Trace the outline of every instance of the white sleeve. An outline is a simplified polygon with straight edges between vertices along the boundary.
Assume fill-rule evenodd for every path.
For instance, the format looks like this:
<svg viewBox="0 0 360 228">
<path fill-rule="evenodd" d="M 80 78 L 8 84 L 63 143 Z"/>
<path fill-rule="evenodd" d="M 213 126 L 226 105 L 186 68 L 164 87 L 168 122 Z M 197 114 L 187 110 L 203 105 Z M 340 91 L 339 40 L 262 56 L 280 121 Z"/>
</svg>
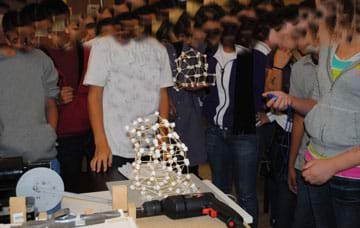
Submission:
<svg viewBox="0 0 360 228">
<path fill-rule="evenodd" d="M 101 39 L 94 43 L 91 48 L 88 66 L 87 72 L 84 79 L 84 85 L 91 85 L 104 87 L 109 76 L 110 57 L 110 51 L 111 49 L 108 40 Z"/>
<path fill-rule="evenodd" d="M 160 51 L 161 49 L 160 62 L 161 66 L 160 67 L 160 88 L 172 87 L 174 85 L 173 81 L 171 68 L 168 55 L 168 52 L 167 52 L 165 47 L 161 46 Z"/>
</svg>

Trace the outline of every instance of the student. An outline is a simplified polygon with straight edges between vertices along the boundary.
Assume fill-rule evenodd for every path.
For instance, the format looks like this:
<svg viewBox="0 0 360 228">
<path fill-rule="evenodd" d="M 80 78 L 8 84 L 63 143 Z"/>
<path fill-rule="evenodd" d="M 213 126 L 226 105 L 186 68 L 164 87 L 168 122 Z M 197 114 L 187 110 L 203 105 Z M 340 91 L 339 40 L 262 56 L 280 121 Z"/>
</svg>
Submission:
<svg viewBox="0 0 360 228">
<path fill-rule="evenodd" d="M 311 182 L 310 190 L 311 200 L 317 227 L 360 227 L 359 212 L 359 204 L 360 188 L 358 167 L 360 163 L 359 148 L 359 138 L 356 132 L 359 127 L 355 121 L 360 112 L 358 88 L 359 80 L 358 67 L 360 63 L 360 37 L 358 27 L 359 11 L 353 10 L 356 6 L 352 1 L 344 7 L 343 3 L 336 1 L 329 1 L 325 4 L 331 4 L 337 9 L 335 15 L 340 20 L 333 23 L 331 12 L 324 12 L 329 5 L 321 5 L 319 9 L 319 31 L 327 31 L 333 37 L 333 31 L 337 32 L 337 44 L 323 47 L 320 51 L 318 81 L 314 91 L 313 97 L 318 99 L 318 103 L 312 99 L 302 99 L 284 94 L 280 92 L 269 92 L 279 97 L 269 101 L 267 105 L 274 108 L 282 110 L 290 106 L 297 111 L 307 115 L 305 119 L 305 127 L 310 136 L 310 143 L 305 154 L 306 161 L 302 173 L 306 181 Z"/>
<path fill-rule="evenodd" d="M 181 90 L 177 90 L 174 88 L 169 88 L 168 92 L 173 106 L 173 111 L 172 116 L 176 125 L 175 130 L 179 135 L 181 140 L 187 146 L 189 150 L 187 154 L 190 162 L 189 172 L 199 176 L 199 165 L 205 162 L 207 158 L 205 148 L 205 131 L 203 125 L 203 119 L 202 110 L 200 104 L 200 98 L 204 91 L 198 91 L 205 87 L 194 87 L 182 88 Z M 198 51 L 196 47 L 189 46 L 190 40 L 190 24 L 191 22 L 188 15 L 184 13 L 173 27 L 174 34 L 178 41 L 173 43 L 166 43 L 165 45 L 167 49 L 174 78 L 177 73 L 176 59 L 180 56 L 182 52 L 186 52 L 192 50 Z M 192 58 L 189 63 L 193 65 L 198 63 L 198 59 Z"/>
<path fill-rule="evenodd" d="M 1 80 L 0 87 L 1 94 L 0 99 L 0 120 L 2 124 L 0 131 L 0 157 L 10 157 L 21 156 L 26 163 L 31 162 L 48 161 L 53 169 L 59 171 L 59 165 L 56 159 L 56 135 L 55 131 L 58 118 L 55 100 L 60 92 L 57 86 L 58 76 L 55 68 L 50 58 L 39 50 L 33 48 L 32 43 L 34 39 L 34 31 L 32 25 L 27 21 L 22 19 L 19 13 L 11 11 L 4 15 L 2 26 L 5 34 L 7 45 L 16 52 L 10 50 L 13 54 L 5 54 L 2 52 L 0 56 L 0 76 Z"/>
<path fill-rule="evenodd" d="M 296 32 L 299 37 L 297 41 L 298 50 L 305 56 L 293 65 L 290 80 L 290 95 L 299 97 L 304 99 L 311 98 L 316 82 L 318 55 L 316 37 L 316 33 L 310 28 L 315 18 L 315 5 L 313 0 L 302 2 L 299 7 L 299 22 L 296 28 Z M 300 228 L 304 227 L 315 228 L 315 220 L 311 205 L 308 185 L 304 180 L 301 173 L 305 158 L 305 153 L 306 147 L 309 141 L 309 137 L 305 131 L 304 126 L 304 116 L 296 112 L 295 111 L 294 116 L 288 167 L 288 185 L 291 192 L 296 193 L 297 201 L 292 228 Z"/>
<path fill-rule="evenodd" d="M 60 98 L 57 103 L 59 112 L 59 118 L 57 130 L 58 138 L 58 145 L 57 147 L 58 153 L 57 157 L 61 165 L 61 174 L 67 191 L 71 191 L 75 188 L 71 185 L 73 176 L 79 176 L 82 171 L 83 159 L 86 158 L 89 162 L 92 157 L 94 152 L 94 145 L 91 131 L 87 104 L 88 88 L 82 84 L 86 69 L 90 51 L 82 46 L 79 42 L 72 39 L 71 34 L 74 24 L 70 24 L 69 14 L 69 10 L 66 4 L 62 1 L 54 2 L 47 7 L 53 18 L 54 30 L 49 33 L 49 37 L 50 45 L 44 50 L 53 61 L 59 73 Z"/>
<path fill-rule="evenodd" d="M 154 40 L 132 40 L 134 28 L 134 24 L 138 24 L 138 20 L 132 13 L 124 13 L 117 16 L 114 21 L 116 31 L 114 37 L 105 37 L 100 39 L 93 45 L 90 57 L 89 68 L 83 83 L 90 86 L 88 99 L 91 124 L 94 133 L 96 149 L 94 157 L 91 163 L 92 170 L 98 172 L 102 171 L 106 172 L 112 165 L 116 170 L 117 167 L 134 160 L 134 153 L 130 141 L 127 137 L 124 127 L 132 122 L 134 119 L 152 114 L 158 109 L 161 117 L 168 118 L 169 108 L 169 100 L 167 92 L 167 88 L 173 85 L 168 57 L 165 48 Z"/>
<path fill-rule="evenodd" d="M 215 185 L 226 194 L 231 194 L 233 181 L 234 181 L 239 205 L 252 215 L 254 219 L 252 227 L 257 227 L 258 205 L 256 191 L 256 181 L 258 154 L 257 140 L 255 128 L 255 117 L 253 97 L 252 64 L 251 52 L 244 48 L 241 50 L 235 48 L 238 26 L 234 24 L 224 24 L 221 38 L 221 42 L 215 54 L 208 59 L 209 69 L 209 73 L 216 73 L 216 86 L 209 88 L 209 94 L 205 97 L 203 109 L 208 125 L 206 132 L 206 149 L 212 173 L 212 180 Z"/>
</svg>

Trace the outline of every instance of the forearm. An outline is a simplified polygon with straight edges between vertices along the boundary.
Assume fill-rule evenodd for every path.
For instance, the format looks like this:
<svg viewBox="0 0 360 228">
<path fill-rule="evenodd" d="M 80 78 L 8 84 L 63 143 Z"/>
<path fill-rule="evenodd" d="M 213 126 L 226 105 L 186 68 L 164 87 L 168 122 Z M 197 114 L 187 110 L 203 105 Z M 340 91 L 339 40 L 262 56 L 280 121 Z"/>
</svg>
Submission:
<svg viewBox="0 0 360 228">
<path fill-rule="evenodd" d="M 332 163 L 332 167 L 334 167 L 335 173 L 348 169 L 352 168 L 356 166 L 360 165 L 360 146 L 356 146 L 347 151 L 344 152 L 336 156 L 329 159 Z"/>
<path fill-rule="evenodd" d="M 317 101 L 312 99 L 303 99 L 291 96 L 291 107 L 295 110 L 302 115 L 306 115 L 317 103 Z"/>
<path fill-rule="evenodd" d="M 89 90 L 88 99 L 88 105 L 90 122 L 94 136 L 96 146 L 108 146 L 107 140 L 106 138 L 103 120 L 103 88 L 101 87 L 94 86 L 90 86 Z"/>
<path fill-rule="evenodd" d="M 282 70 L 274 69 L 268 69 L 267 71 L 265 88 L 265 92 L 272 91 L 281 91 L 282 89 L 282 77 L 283 75 Z"/>
<path fill-rule="evenodd" d="M 167 88 L 161 88 L 160 91 L 159 111 L 160 118 L 161 117 L 165 119 L 168 119 L 169 117 L 170 106 L 170 102 L 168 94 Z"/>
<path fill-rule="evenodd" d="M 294 168 L 296 159 L 298 155 L 304 133 L 303 117 L 301 116 L 297 113 L 294 114 L 294 119 L 292 131 L 291 140 L 290 152 L 289 159 L 289 165 L 288 163 L 289 168 Z"/>
<path fill-rule="evenodd" d="M 47 120 L 49 125 L 55 129 L 57 129 L 58 119 L 58 114 L 57 105 L 55 99 L 49 99 L 48 98 L 46 107 L 47 113 Z"/>
</svg>

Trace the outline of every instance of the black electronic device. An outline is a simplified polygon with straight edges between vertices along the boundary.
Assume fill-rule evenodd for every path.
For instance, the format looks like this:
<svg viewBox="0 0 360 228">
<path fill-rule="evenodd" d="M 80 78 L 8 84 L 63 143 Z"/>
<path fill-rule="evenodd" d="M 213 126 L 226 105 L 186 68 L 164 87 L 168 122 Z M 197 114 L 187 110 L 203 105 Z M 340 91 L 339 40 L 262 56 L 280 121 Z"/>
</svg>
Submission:
<svg viewBox="0 0 360 228">
<path fill-rule="evenodd" d="M 160 201 L 156 200 L 145 202 L 142 207 L 137 209 L 137 217 L 148 217 L 161 215 L 165 215 L 172 219 L 178 219 L 196 217 L 200 216 L 209 215 L 213 218 L 218 218 L 225 223 L 227 227 L 234 228 L 243 228 L 243 218 L 233 209 L 216 198 L 213 193 L 199 193 L 201 194 L 180 195 L 170 196 Z"/>
</svg>

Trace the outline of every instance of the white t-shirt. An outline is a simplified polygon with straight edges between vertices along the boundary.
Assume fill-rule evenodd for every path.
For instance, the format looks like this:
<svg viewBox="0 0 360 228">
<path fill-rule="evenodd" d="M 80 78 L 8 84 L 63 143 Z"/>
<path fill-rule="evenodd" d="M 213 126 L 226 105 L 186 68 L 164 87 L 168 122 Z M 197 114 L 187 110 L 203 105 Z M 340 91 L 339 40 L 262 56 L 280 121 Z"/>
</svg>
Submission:
<svg viewBox="0 0 360 228">
<path fill-rule="evenodd" d="M 172 74 L 166 49 L 160 43 L 150 37 L 140 41 L 131 40 L 128 44 L 123 45 L 118 42 L 112 37 L 104 37 L 93 43 L 87 73 L 85 77 L 84 84 L 104 87 L 103 102 L 103 106 L 104 126 L 107 139 L 113 155 L 129 158 L 134 158 L 134 153 L 130 141 L 126 135 L 125 126 L 130 125 L 136 118 L 146 116 L 152 114 L 159 109 L 160 88 L 173 86 Z"/>
</svg>

